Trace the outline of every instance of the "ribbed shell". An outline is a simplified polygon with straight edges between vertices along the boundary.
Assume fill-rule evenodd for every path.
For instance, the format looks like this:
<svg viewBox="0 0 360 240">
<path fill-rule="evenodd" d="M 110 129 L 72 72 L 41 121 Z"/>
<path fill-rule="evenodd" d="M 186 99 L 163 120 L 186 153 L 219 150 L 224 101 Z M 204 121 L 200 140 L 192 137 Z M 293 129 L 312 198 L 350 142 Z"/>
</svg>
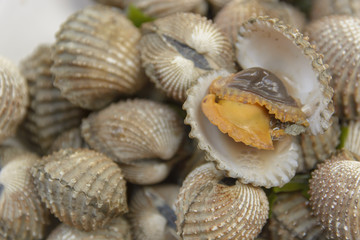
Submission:
<svg viewBox="0 0 360 240">
<path fill-rule="evenodd" d="M 163 185 L 158 185 L 140 188 L 136 189 L 130 200 L 130 207 L 129 217 L 133 232 L 134 240 L 178 240 L 180 239 L 176 232 L 176 227 L 175 222 L 176 218 L 174 205 L 179 191 L 179 186 L 171 184 L 165 184 Z"/>
<path fill-rule="evenodd" d="M 22 126 L 26 133 L 24 136 L 37 146 L 38 146 L 41 152 L 45 153 L 58 135 L 65 130 L 80 125 L 81 119 L 86 113 L 83 109 L 75 106 L 63 97 L 61 95 L 59 90 L 53 86 L 54 78 L 50 71 L 53 62 L 51 58 L 51 47 L 48 45 L 40 45 L 29 57 L 22 61 L 21 66 L 21 70 L 29 85 L 30 105 L 25 119 Z"/>
<path fill-rule="evenodd" d="M 193 170 L 186 178 L 180 190 L 176 203 L 177 227 L 178 233 L 184 240 L 193 239 L 238 239 L 240 240 L 253 239 L 258 235 L 265 224 L 268 216 L 269 207 L 267 197 L 262 189 L 249 185 L 245 185 L 234 179 L 225 178 L 222 172 L 215 169 L 214 163 L 208 163 Z"/>
<path fill-rule="evenodd" d="M 312 177 L 310 180 L 310 202 L 314 214 L 323 227 L 328 231 L 330 238 L 345 239 L 360 239 L 359 213 L 360 195 L 360 157 L 345 150 L 343 150 L 329 159 L 324 163 L 320 164 L 316 170 L 312 173 Z"/>
<path fill-rule="evenodd" d="M 312 4 L 310 16 L 312 20 L 318 19 L 325 16 L 332 15 L 341 15 L 343 14 L 356 16 L 360 17 L 360 2 L 357 0 L 312 0 Z"/>
<path fill-rule="evenodd" d="M 235 0 L 228 4 L 216 15 L 215 19 L 215 23 L 228 37 L 233 45 L 235 45 L 237 38 L 237 34 L 239 29 L 241 25 L 245 22 L 251 17 L 265 16 L 264 15 L 278 18 L 289 24 L 294 26 L 301 30 L 305 24 L 305 18 L 304 14 L 294 7 L 286 3 L 275 0 Z"/>
<path fill-rule="evenodd" d="M 262 150 L 248 146 L 240 142 L 236 142 L 226 134 L 222 133 L 217 126 L 211 124 L 201 110 L 201 104 L 203 97 L 207 94 L 207 90 L 213 80 L 220 76 L 224 77 L 230 74 L 223 71 L 219 71 L 199 78 L 196 85 L 189 89 L 188 93 L 188 97 L 183 106 L 187 113 L 185 123 L 191 125 L 190 137 L 198 139 L 198 147 L 206 152 L 206 158 L 207 160 L 216 162 L 218 169 L 225 170 L 228 176 L 234 178 L 239 178 L 242 183 L 246 184 L 250 183 L 256 186 L 263 186 L 267 188 L 284 185 L 294 176 L 298 165 L 297 160 L 300 153 L 300 147 L 295 139 L 289 136 L 284 137 L 281 141 L 274 141 L 274 151 Z"/>
<path fill-rule="evenodd" d="M 64 223 L 60 225 L 54 230 L 51 233 L 46 240 L 88 240 L 92 239 L 107 240 L 132 240 L 131 230 L 128 222 L 123 216 L 112 219 L 103 229 L 99 229 L 94 231 L 88 232 L 81 231 L 75 228 L 73 228 L 65 224 Z"/>
<path fill-rule="evenodd" d="M 126 163 L 136 160 L 147 158 L 159 158 L 163 160 L 167 160 L 171 159 L 178 149 L 185 134 L 181 117 L 176 112 L 167 105 L 149 100 L 136 99 L 134 100 L 120 101 L 98 112 L 91 114 L 88 118 L 84 119 L 81 127 L 82 135 L 88 144 L 93 148 L 108 155 L 115 161 Z"/>
<path fill-rule="evenodd" d="M 54 55 L 54 64 L 51 70 L 55 77 L 54 85 L 60 89 L 62 95 L 78 106 L 89 109 L 100 109 L 107 105 L 120 95 L 129 95 L 134 93 L 144 85 L 145 79 L 140 64 L 140 60 L 139 51 L 137 46 L 140 39 L 140 31 L 117 9 L 100 5 L 94 5 L 86 8 L 69 17 L 62 25 L 56 36 L 56 41 Z"/>
<path fill-rule="evenodd" d="M 329 158 L 335 151 L 340 142 L 340 136 L 341 132 L 339 122 L 337 118 L 333 116 L 333 124 L 322 134 L 315 135 L 301 134 L 299 139 L 301 144 L 303 161 L 299 166 L 301 165 L 302 170 L 298 169 L 298 170 L 303 171 L 307 172 L 315 167 L 317 163 L 322 162 Z"/>
<path fill-rule="evenodd" d="M 35 165 L 32 170 L 32 174 L 41 199 L 55 216 L 61 221 L 80 230 L 89 231 L 104 227 L 111 219 L 123 213 L 127 212 L 126 189 L 126 184 L 120 169 L 112 160 L 100 153 L 86 149 L 69 149 L 64 149 L 42 158 L 42 161 Z"/>
<path fill-rule="evenodd" d="M 89 148 L 84 139 L 82 138 L 80 128 L 72 128 L 60 134 L 53 142 L 49 150 L 49 154 L 66 148 Z"/>
<path fill-rule="evenodd" d="M 44 236 L 44 232 L 47 221 L 48 212 L 36 193 L 32 177 L 30 171 L 31 168 L 40 158 L 36 155 L 32 153 L 12 147 L 1 147 L 0 150 L 0 239 L 12 239 L 21 240 L 42 239 Z"/>
<path fill-rule="evenodd" d="M 290 96 L 300 102 L 302 111 L 306 114 L 309 125 L 308 132 L 314 135 L 324 132 L 331 124 L 331 117 L 334 111 L 332 99 L 333 93 L 333 89 L 329 86 L 331 77 L 327 72 L 327 66 L 323 64 L 322 57 L 308 41 L 308 38 L 303 36 L 298 30 L 276 19 L 265 17 L 259 17 L 250 19 L 240 27 L 236 44 L 236 55 L 238 63 L 245 69 L 252 67 L 261 67 L 273 73 L 282 80 Z"/>
<path fill-rule="evenodd" d="M 167 17 L 161 18 L 153 22 L 142 25 L 142 31 L 143 35 L 140 42 L 142 63 L 146 73 L 155 84 L 164 91 L 170 97 L 178 101 L 183 102 L 186 97 L 186 91 L 196 80 L 200 76 L 210 71 L 224 68 L 231 72 L 235 72 L 234 55 L 230 43 L 220 30 L 209 20 L 199 15 L 188 13 L 178 13 Z"/>
<path fill-rule="evenodd" d="M 302 194 L 298 192 L 299 193 L 287 193 L 279 194 L 277 199 L 272 207 L 272 211 L 269 228 L 270 228 L 272 239 L 281 240 L 324 240 L 326 239 L 322 230 L 320 226 L 314 216 L 312 216 L 308 201 Z"/>
<path fill-rule="evenodd" d="M 335 92 L 334 95 L 334 101 L 336 112 L 341 118 L 352 119 L 360 119 L 360 87 L 360 50 L 359 46 L 360 42 L 360 19 L 352 16 L 329 16 L 313 22 L 306 27 L 305 31 L 309 36 L 312 43 L 316 45 L 317 50 L 324 55 L 324 62 L 329 65 L 329 69 L 333 79 L 332 84 Z"/>
<path fill-rule="evenodd" d="M 348 126 L 347 134 L 344 140 L 344 146 L 343 148 L 348 150 L 360 156 L 360 122 L 358 121 L 350 121 L 349 125 Z"/>
<path fill-rule="evenodd" d="M 2 57 L 0 57 L 0 122 L 0 143 L 8 137 L 15 135 L 18 126 L 21 122 L 25 116 L 29 100 L 28 97 L 28 87 L 26 81 L 20 72 L 17 66 L 8 60 Z"/>
</svg>

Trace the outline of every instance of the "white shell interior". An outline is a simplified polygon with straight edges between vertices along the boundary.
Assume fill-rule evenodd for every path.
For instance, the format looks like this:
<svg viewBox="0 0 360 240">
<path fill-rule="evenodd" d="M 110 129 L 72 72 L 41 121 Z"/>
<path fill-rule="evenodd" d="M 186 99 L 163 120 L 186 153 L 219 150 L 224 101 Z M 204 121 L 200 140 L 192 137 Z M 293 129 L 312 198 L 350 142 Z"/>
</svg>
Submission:
<svg viewBox="0 0 360 240">
<path fill-rule="evenodd" d="M 199 148 L 206 151 L 208 160 L 216 162 L 219 169 L 226 171 L 229 177 L 240 178 L 242 183 L 246 184 L 250 183 L 256 186 L 263 186 L 268 188 L 276 186 L 281 186 L 288 182 L 295 174 L 298 164 L 297 162 L 299 147 L 292 137 L 287 137 L 282 141 L 274 142 L 275 150 L 271 151 L 267 150 L 260 150 L 235 141 L 226 134 L 222 133 L 217 127 L 211 123 L 203 113 L 201 107 L 201 101 L 206 94 L 211 82 L 219 76 L 225 76 L 230 74 L 225 71 L 221 71 L 199 78 L 198 83 L 188 90 L 188 97 L 183 106 L 187 113 L 186 123 L 191 125 L 192 128 L 190 136 L 198 139 L 198 144 Z"/>
</svg>

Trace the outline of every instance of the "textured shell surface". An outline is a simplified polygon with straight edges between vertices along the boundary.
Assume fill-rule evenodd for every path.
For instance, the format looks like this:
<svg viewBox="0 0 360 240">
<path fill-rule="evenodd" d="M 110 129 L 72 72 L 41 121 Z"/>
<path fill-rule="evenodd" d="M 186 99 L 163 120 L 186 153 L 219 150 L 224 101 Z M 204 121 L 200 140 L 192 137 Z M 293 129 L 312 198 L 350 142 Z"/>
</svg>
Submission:
<svg viewBox="0 0 360 240">
<path fill-rule="evenodd" d="M 311 42 L 316 45 L 317 50 L 324 55 L 324 62 L 329 66 L 329 70 L 332 75 L 332 83 L 334 90 L 334 101 L 336 113 L 340 118 L 351 119 L 359 119 L 360 111 L 360 87 L 360 75 L 358 72 L 360 65 L 360 49 L 359 45 L 360 41 L 360 19 L 352 16 L 328 16 L 312 22 L 304 30 L 309 37 Z"/>
<path fill-rule="evenodd" d="M 347 135 L 345 137 L 344 144 L 343 148 L 348 150 L 355 154 L 360 156 L 360 122 L 358 121 L 350 121 L 348 125 Z"/>
<path fill-rule="evenodd" d="M 218 71 L 198 79 L 197 84 L 188 90 L 188 97 L 183 106 L 187 113 L 185 122 L 191 126 L 190 137 L 198 139 L 198 147 L 206 152 L 206 158 L 207 160 L 216 162 L 217 168 L 227 171 L 228 177 L 239 178 L 242 183 L 246 184 L 250 183 L 256 186 L 263 186 L 268 188 L 276 186 L 281 186 L 288 182 L 295 174 L 298 165 L 297 160 L 300 153 L 300 147 L 296 139 L 291 136 L 285 136 L 280 140 L 274 142 L 274 150 L 261 150 L 244 144 L 240 142 L 236 142 L 230 137 L 222 132 L 206 118 L 201 109 L 201 104 L 203 97 L 207 94 L 207 90 L 213 80 L 219 77 L 225 77 L 231 75 L 225 71 Z"/>
<path fill-rule="evenodd" d="M 166 92 L 168 96 L 178 101 L 183 102 L 186 97 L 186 91 L 196 80 L 200 76 L 210 71 L 224 68 L 231 72 L 235 72 L 234 55 L 229 41 L 223 33 L 209 20 L 197 14 L 187 13 L 178 13 L 142 25 L 142 31 L 143 35 L 140 42 L 142 63 L 146 73 L 155 84 L 161 89 Z"/>
<path fill-rule="evenodd" d="M 81 127 L 82 136 L 91 147 L 109 156 L 115 161 L 125 163 L 129 163 L 134 160 L 150 158 L 158 158 L 163 160 L 167 160 L 171 159 L 179 148 L 185 134 L 183 123 L 181 118 L 175 110 L 164 104 L 144 99 L 138 99 L 130 100 L 115 103 L 104 109 L 98 112 L 93 113 L 87 118 L 83 120 Z"/>
<path fill-rule="evenodd" d="M 216 170 L 214 163 L 208 163 L 197 168 L 190 173 L 185 180 L 180 190 L 176 203 L 177 227 L 178 233 L 184 240 L 189 239 L 240 239 L 244 240 L 249 239 L 253 239 L 258 235 L 265 224 L 268 217 L 269 205 L 266 195 L 262 189 L 251 185 L 245 185 L 236 179 L 226 178 L 221 171 Z"/>
<path fill-rule="evenodd" d="M 327 66 L 323 64 L 322 57 L 309 42 L 307 37 L 305 37 L 296 29 L 274 18 L 260 16 L 260 17 L 250 19 L 239 28 L 238 36 L 236 44 L 236 56 L 238 62 L 244 69 L 254 67 L 260 67 L 273 73 L 282 80 L 290 96 L 299 102 L 302 110 L 305 114 L 309 123 L 308 132 L 314 135 L 324 132 L 331 124 L 331 117 L 334 111 L 333 102 L 332 103 L 333 90 L 330 85 L 331 76 L 327 72 Z"/>
<path fill-rule="evenodd" d="M 133 231 L 134 240 L 178 240 L 180 239 L 176 232 L 176 227 L 175 222 L 176 218 L 175 211 L 175 203 L 180 187 L 173 184 L 162 184 L 139 188 L 135 190 L 131 197 L 129 211 L 129 217 Z"/>
<path fill-rule="evenodd" d="M 330 238 L 345 239 L 360 239 L 359 218 L 358 210 L 360 206 L 359 207 L 360 186 L 359 188 L 360 157 L 346 150 L 342 150 L 323 163 L 319 165 L 317 169 L 312 172 L 312 177 L 309 182 L 310 190 L 310 203 L 314 214 L 325 230 L 327 231 Z"/>
<path fill-rule="evenodd" d="M 141 36 L 139 30 L 117 9 L 101 5 L 93 5 L 75 13 L 66 20 L 62 25 L 56 36 L 56 40 L 54 54 L 54 64 L 51 70 L 55 77 L 54 85 L 60 89 L 62 95 L 75 104 L 81 107 L 94 110 L 102 108 L 117 98 L 121 95 L 129 95 L 133 94 L 137 91 L 145 84 L 146 80 L 140 65 L 140 59 L 138 45 Z"/>
<path fill-rule="evenodd" d="M 32 177 L 30 171 L 31 167 L 41 159 L 36 155 L 30 152 L 13 147 L 1 147 L 0 150 L 0 239 L 16 239 L 20 240 L 43 239 L 45 228 L 47 221 L 48 212 L 36 193 Z"/>
<path fill-rule="evenodd" d="M 127 212 L 126 187 L 126 183 L 124 179 L 120 168 L 109 158 L 102 154 L 92 150 L 84 149 L 75 149 L 70 148 L 63 149 L 50 155 L 43 157 L 41 161 L 32 168 L 32 173 L 36 187 L 42 200 L 54 215 L 61 221 L 80 230 L 89 231 L 104 227 L 111 219 L 123 213 Z"/>
<path fill-rule="evenodd" d="M 53 85 L 54 78 L 50 70 L 53 63 L 51 56 L 51 45 L 40 45 L 32 54 L 21 62 L 21 71 L 29 86 L 30 103 L 29 108 L 21 129 L 25 131 L 24 137 L 29 139 L 33 143 L 40 148 L 40 152 L 46 152 L 56 137 L 65 130 L 80 125 L 81 119 L 86 113 L 84 110 L 71 104 L 68 100 L 61 96 L 59 89 L 55 88 Z"/>
<path fill-rule="evenodd" d="M 272 212 L 269 227 L 272 235 L 272 239 L 283 240 L 312 240 L 316 239 L 320 240 L 324 240 L 326 239 L 322 230 L 319 224 L 315 218 L 311 213 L 311 209 L 308 200 L 299 192 L 294 193 L 283 193 L 279 195 L 274 204 L 272 208 Z"/>
<path fill-rule="evenodd" d="M 97 239 L 102 240 L 100 239 L 115 240 L 132 240 L 131 230 L 128 221 L 122 216 L 120 216 L 111 220 L 104 228 L 89 232 L 85 232 L 69 226 L 65 224 L 61 224 L 55 229 L 51 233 L 47 238 L 47 240 L 84 240 Z"/>
<path fill-rule="evenodd" d="M 76 127 L 77 128 L 72 128 L 62 133 L 54 140 L 49 149 L 49 153 L 52 153 L 60 150 L 66 148 L 89 148 L 85 141 L 82 137 L 80 128 Z"/>
<path fill-rule="evenodd" d="M 312 6 L 310 16 L 312 20 L 318 19 L 325 16 L 334 15 L 343 15 L 343 14 L 356 16 L 360 17 L 360 2 L 356 0 L 313 0 L 312 2 Z"/>
<path fill-rule="evenodd" d="M 219 11 L 215 18 L 215 23 L 229 38 L 233 46 L 237 40 L 237 35 L 239 27 L 250 18 L 265 15 L 278 18 L 291 25 L 292 25 L 301 30 L 305 24 L 305 18 L 304 14 L 294 7 L 289 4 L 275 0 L 234 0 Z"/>
<path fill-rule="evenodd" d="M 0 110 L 1 114 L 0 119 L 0 143 L 9 137 L 14 135 L 20 123 L 24 119 L 29 101 L 28 92 L 28 87 L 25 78 L 21 74 L 19 68 L 13 63 L 6 58 L 0 57 L 0 97 L 1 95 L 0 104 Z"/>
</svg>

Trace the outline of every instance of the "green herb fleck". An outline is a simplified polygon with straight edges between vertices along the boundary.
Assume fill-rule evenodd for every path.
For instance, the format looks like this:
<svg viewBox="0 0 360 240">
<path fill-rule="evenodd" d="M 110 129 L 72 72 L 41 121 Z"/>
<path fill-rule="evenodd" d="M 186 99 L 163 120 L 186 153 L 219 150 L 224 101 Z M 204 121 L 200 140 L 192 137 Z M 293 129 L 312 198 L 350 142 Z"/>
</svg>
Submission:
<svg viewBox="0 0 360 240">
<path fill-rule="evenodd" d="M 131 20 L 136 27 L 140 27 L 143 23 L 148 22 L 155 20 L 156 19 L 145 14 L 139 9 L 133 5 L 130 5 L 127 9 L 127 16 L 129 20 Z"/>
</svg>

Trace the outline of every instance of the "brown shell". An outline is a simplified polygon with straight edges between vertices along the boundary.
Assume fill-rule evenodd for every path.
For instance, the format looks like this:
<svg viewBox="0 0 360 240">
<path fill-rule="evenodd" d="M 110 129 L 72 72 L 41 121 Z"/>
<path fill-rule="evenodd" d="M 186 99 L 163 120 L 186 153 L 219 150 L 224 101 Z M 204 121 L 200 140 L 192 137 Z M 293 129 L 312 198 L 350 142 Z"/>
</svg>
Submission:
<svg viewBox="0 0 360 240">
<path fill-rule="evenodd" d="M 111 219 L 123 213 L 127 212 L 126 189 L 126 183 L 119 167 L 110 159 L 104 155 L 95 151 L 86 149 L 69 149 L 64 149 L 42 158 L 42 161 L 38 163 L 33 167 L 32 172 L 37 189 L 42 200 L 54 215 L 61 221 L 80 230 L 89 231 L 104 227 Z"/>
<path fill-rule="evenodd" d="M 82 138 L 80 128 L 72 128 L 60 134 L 53 142 L 49 150 L 49 154 L 60 150 L 66 148 L 89 148 L 84 139 Z"/>
<path fill-rule="evenodd" d="M 332 83 L 335 92 L 334 95 L 334 101 L 336 113 L 340 118 L 351 119 L 359 119 L 360 111 L 360 76 L 358 73 L 358 69 L 360 66 L 359 56 L 360 52 L 360 48 L 358 47 L 360 40 L 360 18 L 349 16 L 329 16 L 312 22 L 306 27 L 305 31 L 309 36 L 312 43 L 316 45 L 317 50 L 324 55 L 324 61 L 329 67 L 329 71 L 332 75 L 333 82 Z"/>
<path fill-rule="evenodd" d="M 78 106 L 89 109 L 100 109 L 107 105 L 121 95 L 129 95 L 133 94 L 145 84 L 145 79 L 140 64 L 140 58 L 137 46 L 140 39 L 140 31 L 117 9 L 102 5 L 94 5 L 77 12 L 68 18 L 62 25 L 59 31 L 56 35 L 56 40 L 54 55 L 54 64 L 51 70 L 55 77 L 54 85 L 60 89 L 62 95 Z"/>
<path fill-rule="evenodd" d="M 235 72 L 234 55 L 231 46 L 227 38 L 216 27 L 211 21 L 199 15 L 190 13 L 178 13 L 142 25 L 142 31 L 143 35 L 140 42 L 142 63 L 146 73 L 155 84 L 164 91 L 170 97 L 178 101 L 183 102 L 186 97 L 186 91 L 196 80 L 200 76 L 213 70 L 224 68 L 231 72 Z"/>
<path fill-rule="evenodd" d="M 184 240 L 193 239 L 240 239 L 244 240 L 249 239 L 253 239 L 258 235 L 265 224 L 268 216 L 269 207 L 267 197 L 262 189 L 251 185 L 245 185 L 234 179 L 226 178 L 221 171 L 216 170 L 214 163 L 208 163 L 197 168 L 188 175 L 185 180 L 178 196 L 176 204 L 177 226 L 178 233 Z"/>
<path fill-rule="evenodd" d="M 75 228 L 69 226 L 63 223 L 53 230 L 46 240 L 67 240 L 71 239 L 82 240 L 96 239 L 117 240 L 132 240 L 131 230 L 128 222 L 123 216 L 112 219 L 103 229 L 94 230 L 96 231 L 87 232 L 81 231 Z"/>
<path fill-rule="evenodd" d="M 233 0 L 223 8 L 218 13 L 215 18 L 215 23 L 229 38 L 233 46 L 237 40 L 237 33 L 240 26 L 250 18 L 267 15 L 271 17 L 278 18 L 289 24 L 294 26 L 301 30 L 305 24 L 305 18 L 304 14 L 294 7 L 289 4 L 275 0 Z"/>
<path fill-rule="evenodd" d="M 334 15 L 343 15 L 343 14 L 356 16 L 360 17 L 360 4 L 358 0 L 312 0 L 312 4 L 311 9 L 310 16 L 312 20 L 315 20 L 325 16 Z"/>
<path fill-rule="evenodd" d="M 326 229 L 330 238 L 345 239 L 360 239 L 360 227 L 358 223 L 360 221 L 358 211 L 360 207 L 360 157 L 346 150 L 343 150 L 335 154 L 328 160 L 318 166 L 318 168 L 313 172 L 309 183 L 310 189 L 310 202 L 314 214 L 324 229 Z"/>
<path fill-rule="evenodd" d="M 311 211 L 308 200 L 299 192 L 295 193 L 287 193 L 279 194 L 272 207 L 272 211 L 271 216 L 269 229 L 271 230 L 272 239 L 281 240 L 312 240 L 316 239 L 320 240 L 324 240 L 326 239 L 322 230 L 320 226 L 314 216 L 312 216 Z"/>
<path fill-rule="evenodd" d="M 30 105 L 25 119 L 22 124 L 22 128 L 25 132 L 23 135 L 38 147 L 42 153 L 46 152 L 56 137 L 62 132 L 70 128 L 81 125 L 81 118 L 87 113 L 82 109 L 75 106 L 63 97 L 61 95 L 59 90 L 53 86 L 54 78 L 50 71 L 53 62 L 51 58 L 51 47 L 48 45 L 41 45 L 27 58 L 21 62 L 21 70 L 29 85 Z"/>
<path fill-rule="evenodd" d="M 221 9 L 227 4 L 233 0 L 208 0 L 208 1 L 212 8 L 213 12 L 217 12 Z"/>
<path fill-rule="evenodd" d="M 8 60 L 0 56 L 0 114 L 0 143 L 4 141 L 8 137 L 15 135 L 15 133 L 19 125 L 25 116 L 29 100 L 28 97 L 28 87 L 26 81 L 20 72 L 17 66 Z"/>
<path fill-rule="evenodd" d="M 44 236 L 44 232 L 47 221 L 48 212 L 45 207 L 41 202 L 36 192 L 32 177 L 30 171 L 31 167 L 40 159 L 37 155 L 14 147 L 1 147 L 0 150 L 0 239 L 14 239 L 21 240 L 42 239 Z"/>
<path fill-rule="evenodd" d="M 163 103 L 159 103 L 149 100 L 136 99 L 134 100 L 120 101 L 98 112 L 92 113 L 88 118 L 84 119 L 81 127 L 82 135 L 88 144 L 93 148 L 108 155 L 115 161 L 125 163 L 129 163 L 134 160 L 149 158 L 159 158 L 163 160 L 168 160 L 172 158 L 178 149 L 182 141 L 185 134 L 181 117 L 171 108 Z"/>
<path fill-rule="evenodd" d="M 177 240 L 181 239 L 177 235 L 175 222 L 176 218 L 174 205 L 179 191 L 179 186 L 172 184 L 164 184 L 162 185 L 158 185 L 139 188 L 135 190 L 131 197 L 129 209 L 130 208 L 129 217 L 133 231 L 134 240 Z"/>
</svg>

